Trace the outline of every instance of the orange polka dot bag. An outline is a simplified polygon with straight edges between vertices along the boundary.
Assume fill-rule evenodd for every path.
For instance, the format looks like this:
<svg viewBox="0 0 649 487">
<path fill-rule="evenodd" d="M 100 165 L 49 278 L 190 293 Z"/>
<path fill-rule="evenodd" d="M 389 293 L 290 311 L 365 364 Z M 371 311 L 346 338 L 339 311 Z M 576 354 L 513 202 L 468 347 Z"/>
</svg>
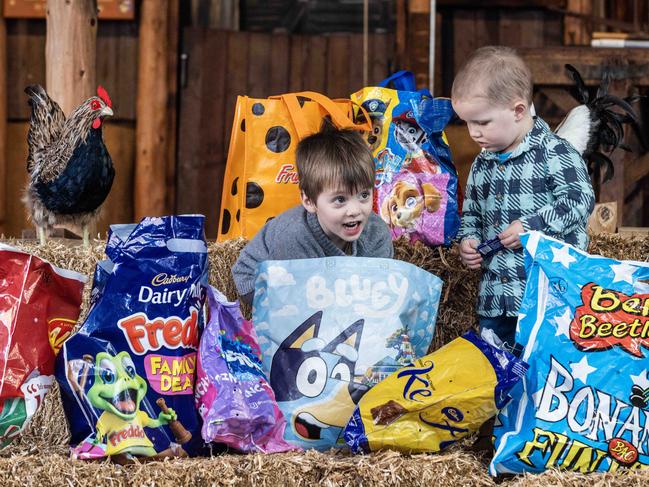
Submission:
<svg viewBox="0 0 649 487">
<path fill-rule="evenodd" d="M 242 237 L 251 239 L 268 220 L 300 203 L 297 172 L 295 164 L 295 150 L 299 140 L 319 130 L 323 117 L 329 116 L 336 127 L 369 130 L 369 123 L 354 123 L 353 118 L 353 102 L 349 100 L 332 100 L 321 94 L 313 92 L 300 92 L 274 96 L 267 99 L 254 99 L 243 96 L 238 96 L 225 173 L 221 203 L 218 241 Z"/>
</svg>

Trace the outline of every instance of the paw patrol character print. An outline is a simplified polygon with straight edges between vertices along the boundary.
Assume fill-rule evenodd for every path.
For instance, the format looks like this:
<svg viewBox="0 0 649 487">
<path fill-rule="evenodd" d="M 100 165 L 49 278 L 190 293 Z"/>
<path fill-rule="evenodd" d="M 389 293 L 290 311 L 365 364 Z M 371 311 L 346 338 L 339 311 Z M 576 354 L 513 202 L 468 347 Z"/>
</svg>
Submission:
<svg viewBox="0 0 649 487">
<path fill-rule="evenodd" d="M 401 180 L 394 183 L 391 190 L 382 201 L 380 210 L 380 214 L 383 220 L 392 228 L 398 227 L 408 231 L 414 230 L 416 225 L 420 220 L 424 211 L 432 213 L 438 210 L 442 201 L 442 196 L 438 189 L 432 184 L 428 182 L 422 182 L 417 181 L 413 182 Z"/>
<path fill-rule="evenodd" d="M 389 105 L 389 101 L 386 103 L 379 99 L 368 99 L 361 105 L 367 112 L 370 118 L 372 126 L 372 132 L 361 132 L 366 141 L 372 153 L 380 146 L 382 139 L 384 124 L 384 119 L 385 113 Z M 359 111 L 359 116 L 363 113 Z"/>
<path fill-rule="evenodd" d="M 276 394 L 276 398 L 289 424 L 286 434 L 287 439 L 299 442 L 307 447 L 326 447 L 335 443 L 361 397 L 368 390 L 367 386 L 355 381 L 354 373 L 364 320 L 356 321 L 328 343 L 318 336 L 323 313 L 319 311 L 300 324 L 281 344 L 274 356 L 271 367 L 270 378 L 271 385 Z"/>
<path fill-rule="evenodd" d="M 413 114 L 412 110 L 406 110 L 398 116 L 393 118 L 394 132 L 394 136 L 397 143 L 406 151 L 406 156 L 402 167 L 407 169 L 412 172 L 421 173 L 436 174 L 440 172 L 440 168 L 439 164 L 432 155 L 423 149 L 422 146 L 427 140 L 427 136 L 423 129 L 419 126 Z"/>
</svg>

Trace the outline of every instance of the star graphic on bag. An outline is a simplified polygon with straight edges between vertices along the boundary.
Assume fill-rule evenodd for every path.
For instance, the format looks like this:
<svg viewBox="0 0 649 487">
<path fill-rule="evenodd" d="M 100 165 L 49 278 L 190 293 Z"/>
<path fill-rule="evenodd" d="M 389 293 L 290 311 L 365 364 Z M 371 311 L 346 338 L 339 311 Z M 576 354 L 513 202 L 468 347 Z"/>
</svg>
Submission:
<svg viewBox="0 0 649 487">
<path fill-rule="evenodd" d="M 557 328 L 554 336 L 564 335 L 569 338 L 570 332 L 570 324 L 572 320 L 572 315 L 570 307 L 566 307 L 565 312 L 560 316 L 554 318 L 555 323 L 557 324 Z"/>
<path fill-rule="evenodd" d="M 614 271 L 615 277 L 613 278 L 613 282 L 624 281 L 633 284 L 633 274 L 637 269 L 636 267 L 627 263 L 623 262 L 619 264 L 614 264 L 609 267 Z"/>
<path fill-rule="evenodd" d="M 589 374 L 597 370 L 596 368 L 589 365 L 585 355 L 579 362 L 571 364 L 570 367 L 572 371 L 572 375 L 575 379 L 579 379 L 582 383 L 586 384 L 587 378 Z"/>
<path fill-rule="evenodd" d="M 569 268 L 570 264 L 571 263 L 576 261 L 576 258 L 570 255 L 568 246 L 563 246 L 558 248 L 553 246 L 551 249 L 553 254 L 553 258 L 552 262 L 560 262 L 565 268 Z"/>
<path fill-rule="evenodd" d="M 647 370 L 645 369 L 639 374 L 635 376 L 631 375 L 629 376 L 634 384 L 638 385 L 639 386 L 644 389 L 649 389 L 649 380 L 647 377 Z"/>
</svg>

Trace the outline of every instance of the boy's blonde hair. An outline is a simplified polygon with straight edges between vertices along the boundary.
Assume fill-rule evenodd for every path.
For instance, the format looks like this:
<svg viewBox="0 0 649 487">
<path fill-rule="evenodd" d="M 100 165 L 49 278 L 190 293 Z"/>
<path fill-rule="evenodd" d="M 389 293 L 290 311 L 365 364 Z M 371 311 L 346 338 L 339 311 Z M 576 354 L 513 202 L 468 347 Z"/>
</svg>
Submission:
<svg viewBox="0 0 649 487">
<path fill-rule="evenodd" d="M 516 99 L 523 99 L 530 105 L 532 101 L 533 82 L 530 69 L 513 48 L 502 46 L 485 46 L 474 51 L 459 71 L 454 80 L 452 88 L 452 98 L 457 100 L 473 96 L 485 97 L 494 105 L 508 105 Z"/>
<path fill-rule="evenodd" d="M 370 151 L 362 137 L 357 131 L 346 129 L 339 130 L 329 121 L 325 118 L 319 132 L 306 137 L 299 142 L 296 151 L 296 161 L 300 190 L 314 203 L 322 192 L 332 189 L 344 189 L 353 194 L 358 191 L 372 188 L 374 184 L 375 168 L 374 160 Z"/>
</svg>

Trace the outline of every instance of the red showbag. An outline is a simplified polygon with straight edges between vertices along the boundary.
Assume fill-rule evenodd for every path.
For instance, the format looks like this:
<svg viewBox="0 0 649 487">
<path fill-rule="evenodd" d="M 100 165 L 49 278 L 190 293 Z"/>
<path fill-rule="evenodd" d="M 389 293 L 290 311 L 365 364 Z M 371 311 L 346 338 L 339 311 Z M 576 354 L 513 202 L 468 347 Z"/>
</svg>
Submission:
<svg viewBox="0 0 649 487">
<path fill-rule="evenodd" d="M 0 244 L 0 402 L 8 398 L 25 397 L 21 388 L 28 378 L 53 375 L 55 355 L 62 343 L 71 332 L 79 316 L 83 289 L 87 278 L 76 272 L 60 269 L 39 258 L 11 247 Z M 29 391 L 35 393 L 42 398 L 38 391 Z"/>
</svg>

